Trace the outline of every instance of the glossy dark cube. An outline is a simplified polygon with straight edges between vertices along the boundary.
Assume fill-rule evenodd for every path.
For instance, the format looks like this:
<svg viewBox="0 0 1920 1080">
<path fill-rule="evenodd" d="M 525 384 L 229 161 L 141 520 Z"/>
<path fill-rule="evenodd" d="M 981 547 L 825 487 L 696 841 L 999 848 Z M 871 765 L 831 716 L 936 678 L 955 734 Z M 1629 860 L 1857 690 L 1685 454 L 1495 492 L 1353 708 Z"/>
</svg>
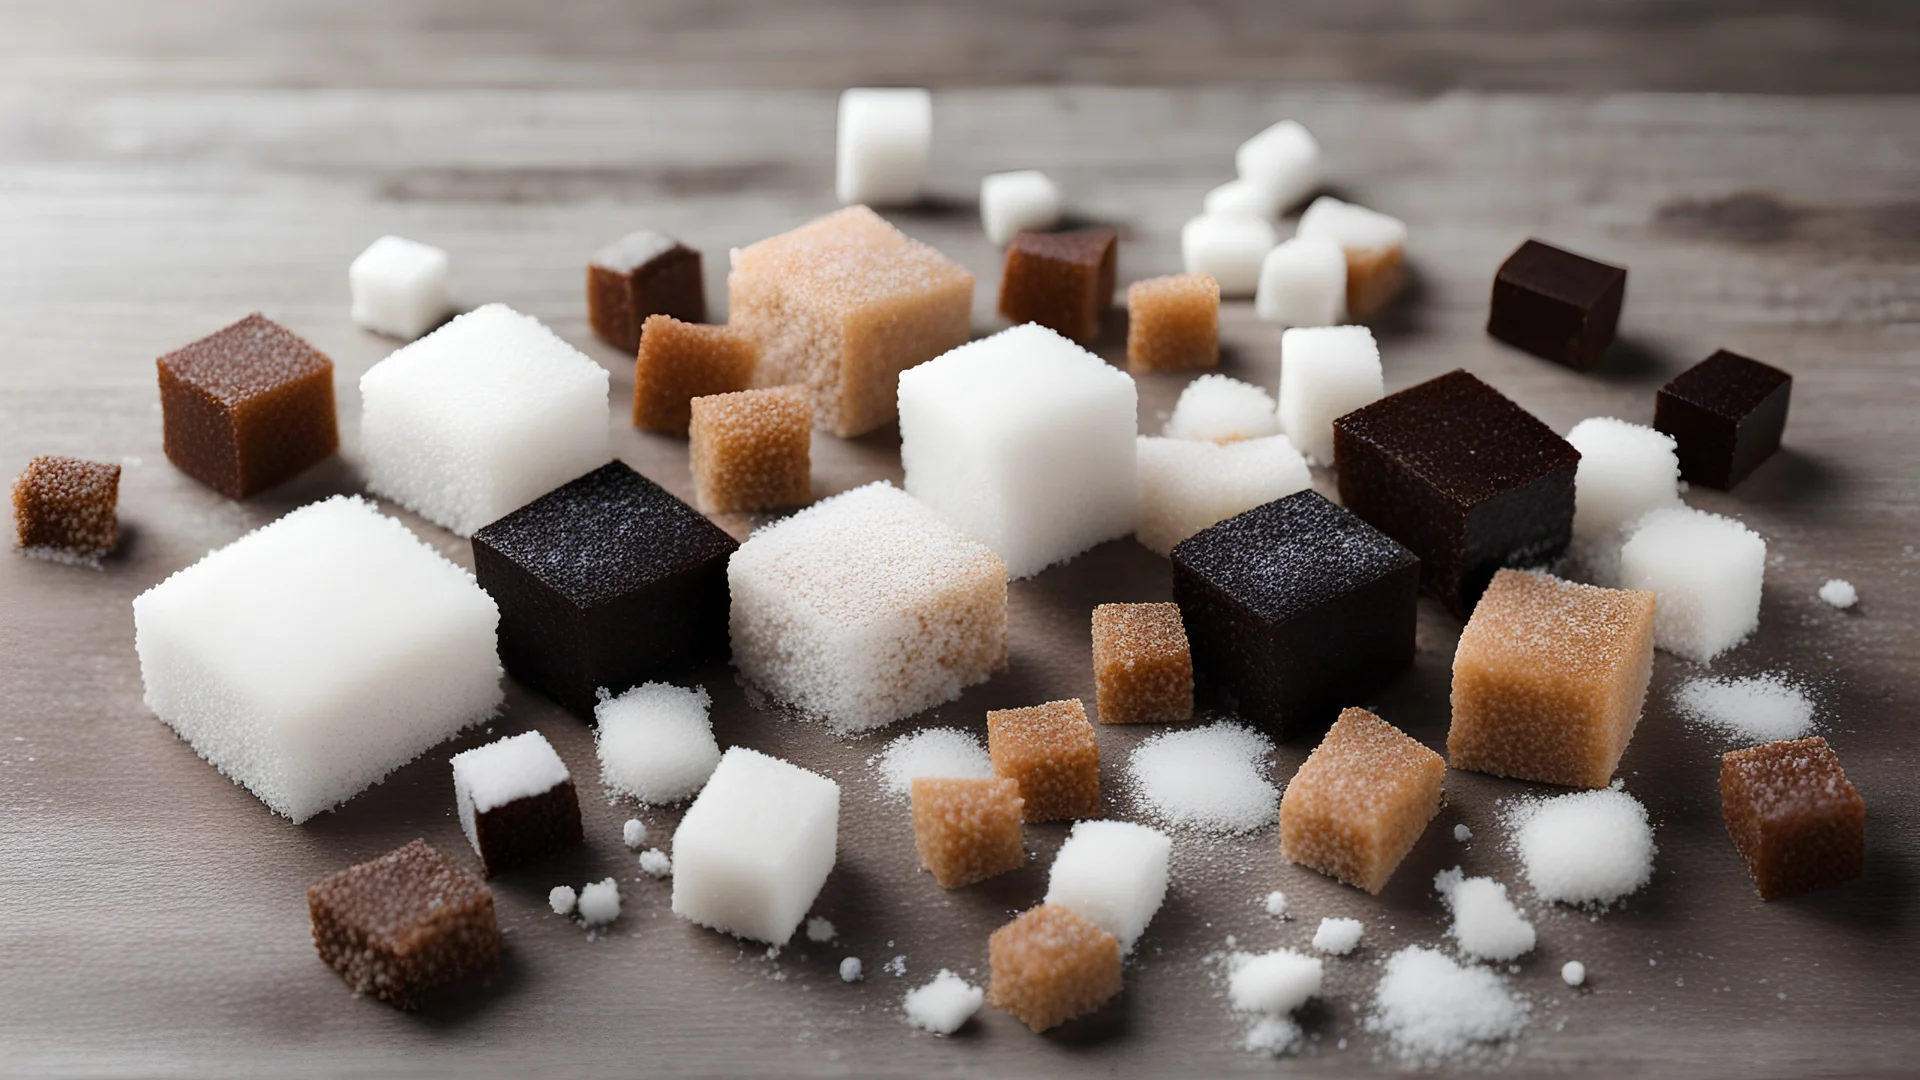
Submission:
<svg viewBox="0 0 1920 1080">
<path fill-rule="evenodd" d="M 694 324 L 706 321 L 706 303 L 700 253 L 652 230 L 640 230 L 602 248 L 591 260 L 587 274 L 587 296 L 590 327 L 603 340 L 632 354 L 637 351 L 643 325 L 648 315 L 661 314 Z"/>
<path fill-rule="evenodd" d="M 1335 457 L 1340 497 L 1347 508 L 1419 556 L 1424 587 L 1455 615 L 1466 618 L 1498 568 L 1540 565 L 1562 553 L 1570 541 L 1578 451 L 1535 417 L 1473 375 L 1458 370 L 1387 396 L 1335 420 Z"/>
<path fill-rule="evenodd" d="M 1675 439 L 1682 477 L 1690 483 L 1726 490 L 1741 482 L 1780 447 L 1789 407 L 1792 376 L 1777 368 L 1722 349 L 1667 383 L 1657 394 L 1654 427 Z"/>
<path fill-rule="evenodd" d="M 1529 238 L 1503 263 L 1494 280 L 1487 330 L 1490 335 L 1534 355 L 1580 370 L 1591 370 L 1614 339 L 1624 297 L 1627 269 L 1593 260 Z"/>
<path fill-rule="evenodd" d="M 1196 671 L 1234 696 L 1241 715 L 1285 739 L 1326 728 L 1345 706 L 1354 705 L 1410 665 L 1414 656 L 1416 603 L 1420 582 L 1419 561 L 1405 547 L 1313 491 L 1302 491 L 1219 522 L 1172 548 L 1173 594 L 1186 628 Z"/>
<path fill-rule="evenodd" d="M 1747 865 L 1763 900 L 1843 883 L 1861 875 L 1864 862 L 1865 804 L 1824 738 L 1816 737 L 1770 743 L 1728 752 L 1722 756 L 1721 785 L 1723 812 L 1730 837 Z"/>
<path fill-rule="evenodd" d="M 157 360 L 165 455 L 178 469 L 231 498 L 244 498 L 278 484 L 333 454 L 338 447 L 332 361 L 297 335 L 261 315 L 255 314 Z"/>
<path fill-rule="evenodd" d="M 729 655 L 727 561 L 739 544 L 700 513 L 618 460 L 568 483 L 476 532 L 472 537 L 477 581 L 500 605 L 500 654 L 508 672 L 590 721 L 599 687 L 616 694 L 651 679 L 670 677 L 698 664 L 725 661 Z"/>
<path fill-rule="evenodd" d="M 997 310 L 1014 324 L 1037 323 L 1084 344 L 1098 337 L 1102 315 L 1111 304 L 1116 278 L 1117 233 L 1107 229 L 1086 229 L 1058 233 L 1018 232 L 1008 246 Z"/>
<path fill-rule="evenodd" d="M 420 839 L 384 855 L 346 869 L 307 889 L 313 939 L 320 956 L 355 992 L 372 995 L 402 1008 L 415 1008 L 426 991 L 494 968 L 502 952 L 492 894 L 485 884 Z"/>
</svg>

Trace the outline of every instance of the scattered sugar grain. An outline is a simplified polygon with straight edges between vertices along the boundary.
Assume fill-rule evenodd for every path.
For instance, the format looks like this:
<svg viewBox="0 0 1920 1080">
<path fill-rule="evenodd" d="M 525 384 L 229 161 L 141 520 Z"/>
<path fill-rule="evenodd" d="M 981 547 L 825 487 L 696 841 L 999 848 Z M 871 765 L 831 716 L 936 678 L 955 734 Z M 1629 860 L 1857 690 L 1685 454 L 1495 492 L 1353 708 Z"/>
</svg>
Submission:
<svg viewBox="0 0 1920 1080">
<path fill-rule="evenodd" d="M 1457 963 L 1438 951 L 1411 945 L 1388 957 L 1383 975 L 1375 990 L 1366 1029 L 1387 1035 L 1394 1055 L 1405 1065 L 1430 1066 L 1518 1035 L 1527 1023 L 1528 1004 L 1510 992 L 1502 978 L 1491 970 Z"/>
<path fill-rule="evenodd" d="M 1274 748 L 1271 740 L 1254 729 L 1232 722 L 1219 722 L 1202 728 L 1158 734 L 1140 743 L 1128 761 L 1127 776 L 1134 793 L 1152 814 L 1169 825 L 1221 833 L 1245 832 L 1276 822 L 1279 791 L 1264 776 L 1266 756 Z"/>
<path fill-rule="evenodd" d="M 1563 980 L 1569 987 L 1578 987 L 1584 984 L 1586 977 L 1586 967 L 1581 961 L 1569 961 L 1563 965 L 1560 973 Z"/>
<path fill-rule="evenodd" d="M 1607 905 L 1642 888 L 1650 879 L 1656 848 L 1646 810 L 1640 802 L 1622 790 L 1609 787 L 1520 804 L 1509 811 L 1507 820 L 1529 885 L 1543 901 Z"/>
<path fill-rule="evenodd" d="M 622 834 L 624 843 L 631 849 L 636 849 L 645 844 L 648 835 L 646 827 L 643 822 L 638 819 L 628 819 L 623 826 Z"/>
<path fill-rule="evenodd" d="M 555 914 L 566 915 L 573 913 L 578 903 L 578 894 L 572 886 L 560 885 L 552 888 L 549 893 L 548 900 L 551 909 Z"/>
<path fill-rule="evenodd" d="M 907 957 L 903 954 L 895 956 L 883 965 L 883 969 L 897 978 L 905 976 L 907 968 Z"/>
<path fill-rule="evenodd" d="M 808 940 L 819 943 L 830 942 L 837 936 L 836 926 L 829 920 L 820 916 L 813 916 L 806 921 L 805 930 Z"/>
<path fill-rule="evenodd" d="M 976 1013 L 984 1001 L 986 991 L 969 983 L 951 971 L 943 968 L 931 982 L 909 991 L 904 997 L 903 1008 L 910 1024 L 938 1035 L 948 1035 L 958 1030 Z"/>
<path fill-rule="evenodd" d="M 1265 899 L 1265 909 L 1269 915 L 1278 918 L 1285 917 L 1287 909 L 1287 899 L 1284 892 L 1276 890 L 1268 894 Z"/>
<path fill-rule="evenodd" d="M 638 855 L 638 864 L 641 871 L 654 878 L 666 878 L 672 874 L 672 865 L 670 857 L 659 848 L 652 848 Z"/>
<path fill-rule="evenodd" d="M 1465 877 L 1460 867 L 1437 873 L 1433 884 L 1453 913 L 1453 923 L 1447 933 L 1456 939 L 1461 954 L 1483 960 L 1510 960 L 1532 950 L 1536 943 L 1535 929 L 1510 901 L 1505 886 L 1487 877 Z"/>
<path fill-rule="evenodd" d="M 577 904 L 578 915 L 586 926 L 601 926 L 615 921 L 620 916 L 621 904 L 617 881 L 612 876 L 601 881 L 584 886 L 579 892 Z"/>
<path fill-rule="evenodd" d="M 876 760 L 886 794 L 899 799 L 909 799 L 913 780 L 923 777 L 949 779 L 988 779 L 994 776 L 990 759 L 978 736 L 957 728 L 932 728 L 900 736 L 888 743 Z"/>
<path fill-rule="evenodd" d="M 1813 730 L 1813 705 L 1807 694 L 1778 672 L 1743 678 L 1693 677 L 1682 684 L 1674 694 L 1675 701 L 1685 718 L 1747 743 L 1754 744 L 1798 738 Z"/>
<path fill-rule="evenodd" d="M 1472 830 L 1465 824 L 1456 824 L 1453 830 L 1454 839 L 1458 842 L 1464 843 L 1470 841 L 1473 836 Z"/>
<path fill-rule="evenodd" d="M 1364 933 L 1364 924 L 1358 919 L 1338 917 L 1329 917 L 1321 920 L 1311 944 L 1316 950 L 1335 955 L 1347 955 L 1356 948 Z"/>
<path fill-rule="evenodd" d="M 1826 581 L 1818 591 L 1819 598 L 1826 603 L 1838 609 L 1844 610 L 1853 607 L 1858 602 L 1858 591 L 1849 581 L 1837 578 Z"/>
<path fill-rule="evenodd" d="M 850 956 L 842 959 L 838 967 L 839 975 L 843 982 L 850 983 L 862 980 L 862 961 L 857 957 Z"/>
</svg>

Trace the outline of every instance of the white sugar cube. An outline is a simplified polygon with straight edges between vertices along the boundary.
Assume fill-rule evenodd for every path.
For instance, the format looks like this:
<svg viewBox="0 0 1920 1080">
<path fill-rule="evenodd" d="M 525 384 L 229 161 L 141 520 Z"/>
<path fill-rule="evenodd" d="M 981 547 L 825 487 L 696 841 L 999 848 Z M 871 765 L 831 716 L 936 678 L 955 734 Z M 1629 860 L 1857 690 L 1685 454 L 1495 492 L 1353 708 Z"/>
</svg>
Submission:
<svg viewBox="0 0 1920 1080">
<path fill-rule="evenodd" d="M 1207 213 L 1186 222 L 1181 231 L 1181 250 L 1185 273 L 1207 273 L 1216 279 L 1222 297 L 1249 297 L 1256 292 L 1263 261 L 1278 241 L 1272 223 L 1260 217 Z"/>
<path fill-rule="evenodd" d="M 1137 488 L 1135 452 L 1137 393 L 1133 378 L 1055 332 L 1026 323 L 954 349 L 901 374 L 898 393 L 905 490 L 999 554 L 1012 578 L 1023 578 L 1133 530 Z"/>
<path fill-rule="evenodd" d="M 1565 437 L 1581 454 L 1575 478 L 1576 498 L 1573 531 L 1577 542 L 1619 544 L 1618 531 L 1654 509 L 1679 506 L 1679 467 L 1675 439 L 1655 429 L 1608 417 L 1593 417 L 1577 423 Z"/>
<path fill-rule="evenodd" d="M 1757 627 L 1766 558 L 1766 541 L 1736 520 L 1684 507 L 1654 510 L 1637 521 L 1620 553 L 1620 581 L 1623 588 L 1656 592 L 1655 637 L 1657 647 L 1702 664 L 1744 640 Z"/>
<path fill-rule="evenodd" d="M 596 748 L 603 785 L 651 804 L 673 803 L 697 794 L 721 758 L 709 716 L 710 698 L 704 687 L 684 688 L 662 683 L 648 683 L 598 703 L 595 708 Z"/>
<path fill-rule="evenodd" d="M 671 910 L 685 919 L 736 936 L 784 947 L 802 921 L 835 863 L 840 790 L 836 782 L 776 758 L 737 745 L 727 751 L 704 789 L 685 814 L 673 840 L 674 874 Z"/>
<path fill-rule="evenodd" d="M 932 135 L 931 93 L 925 88 L 849 88 L 839 98 L 836 158 L 836 194 L 842 204 L 901 205 L 918 200 L 927 171 Z"/>
<path fill-rule="evenodd" d="M 1312 327 L 1339 324 L 1346 316 L 1347 261 L 1345 253 L 1336 242 L 1322 237 L 1295 237 L 1273 248 L 1262 261 L 1255 298 L 1255 313 L 1259 319 L 1291 326 Z"/>
<path fill-rule="evenodd" d="M 938 1035 L 949 1035 L 958 1030 L 979 1010 L 985 999 L 985 990 L 968 983 L 950 970 L 942 969 L 933 981 L 907 992 L 903 1000 L 903 1010 L 910 1024 Z"/>
<path fill-rule="evenodd" d="M 485 857 L 476 827 L 476 818 L 515 801 L 541 795 L 570 780 L 569 770 L 545 737 L 539 731 L 529 731 L 456 754 L 450 760 L 454 783 L 457 814 L 463 830 L 475 853 Z"/>
<path fill-rule="evenodd" d="M 361 447 L 368 488 L 463 536 L 610 460 L 608 436 L 609 373 L 535 320 L 498 303 L 461 315 L 419 341 L 398 349 L 366 372 L 360 382 L 362 402 Z"/>
<path fill-rule="evenodd" d="M 1069 908 L 1117 937 L 1123 952 L 1130 952 L 1165 898 L 1172 844 L 1167 834 L 1140 824 L 1117 821 L 1082 821 L 1075 824 L 1052 864 L 1045 902 Z"/>
<path fill-rule="evenodd" d="M 906 494 L 882 481 L 835 496 L 754 533 L 730 558 L 728 572 L 732 661 L 744 677 L 776 698 L 824 718 L 841 731 L 866 731 L 958 697 L 962 689 L 1005 669 L 1007 662 L 1006 567 L 1000 557 Z"/>
<path fill-rule="evenodd" d="M 281 814 L 301 822 L 350 798 L 468 725 L 493 714 L 503 699 L 495 640 L 499 610 L 471 576 L 363 499 L 341 496 L 300 508 L 169 577 L 133 600 L 135 638 L 148 706 L 209 762 Z"/>
<path fill-rule="evenodd" d="M 349 268 L 350 316 L 356 324 L 379 333 L 410 341 L 433 328 L 454 310 L 448 287 L 449 255 L 442 249 L 396 236 L 381 236 L 352 261 Z"/>
<path fill-rule="evenodd" d="M 1386 214 L 1327 196 L 1315 199 L 1302 214 L 1296 232 L 1297 237 L 1327 239 L 1337 244 L 1348 254 L 1376 254 L 1403 247 L 1408 237 L 1408 229 L 1405 222 Z"/>
<path fill-rule="evenodd" d="M 990 240 L 997 245 L 1006 245 L 1018 231 L 1049 229 L 1059 222 L 1061 210 L 1060 194 L 1052 180 L 1036 169 L 989 174 L 981 181 L 980 204 L 983 228 Z"/>
<path fill-rule="evenodd" d="M 1236 150 L 1236 167 L 1241 179 L 1264 188 L 1280 210 L 1293 205 L 1310 193 L 1321 180 L 1321 148 L 1311 134 L 1295 120 L 1284 120 L 1274 124 L 1246 141 Z"/>
<path fill-rule="evenodd" d="M 1453 914 L 1453 922 L 1448 932 L 1455 939 L 1462 954 L 1482 960 L 1511 960 L 1533 949 L 1536 941 L 1535 929 L 1511 902 L 1505 886 L 1488 877 L 1465 877 L 1459 866 L 1436 874 L 1434 885 Z"/>
<path fill-rule="evenodd" d="M 1218 374 L 1207 374 L 1195 379 L 1183 390 L 1163 431 L 1166 437 L 1223 443 L 1279 434 L 1280 428 L 1274 400 L 1263 388 Z"/>
<path fill-rule="evenodd" d="M 577 912 L 582 922 L 589 927 L 608 924 L 618 919 L 621 911 L 621 903 L 618 884 L 615 878 L 609 877 L 598 882 L 585 885 L 580 891 L 577 902 Z"/>
<path fill-rule="evenodd" d="M 1364 326 L 1294 327 L 1282 333 L 1278 412 L 1283 427 L 1298 449 L 1321 464 L 1333 465 L 1335 419 L 1382 398 L 1384 391 L 1383 372 L 1378 346 L 1370 330 Z"/>
<path fill-rule="evenodd" d="M 1321 919 L 1312 941 L 1312 947 L 1319 951 L 1335 955 L 1347 955 L 1356 948 L 1364 933 L 1364 925 L 1360 920 L 1341 917 L 1330 917 Z"/>
<path fill-rule="evenodd" d="M 1323 976 L 1323 962 L 1318 958 L 1285 948 L 1255 955 L 1240 953 L 1230 958 L 1229 1001 L 1234 1010 L 1278 1015 L 1291 1012 L 1319 993 Z"/>
<path fill-rule="evenodd" d="M 1241 216 L 1267 219 L 1276 217 L 1283 208 L 1278 190 L 1244 179 L 1236 178 L 1210 190 L 1203 198 L 1203 213 L 1207 215 Z"/>
<path fill-rule="evenodd" d="M 1167 555 L 1175 544 L 1222 520 L 1311 486 L 1309 467 L 1286 436 L 1278 435 L 1224 444 L 1142 436 L 1137 449 L 1141 498 L 1136 537 L 1144 546 L 1160 555 Z"/>
</svg>

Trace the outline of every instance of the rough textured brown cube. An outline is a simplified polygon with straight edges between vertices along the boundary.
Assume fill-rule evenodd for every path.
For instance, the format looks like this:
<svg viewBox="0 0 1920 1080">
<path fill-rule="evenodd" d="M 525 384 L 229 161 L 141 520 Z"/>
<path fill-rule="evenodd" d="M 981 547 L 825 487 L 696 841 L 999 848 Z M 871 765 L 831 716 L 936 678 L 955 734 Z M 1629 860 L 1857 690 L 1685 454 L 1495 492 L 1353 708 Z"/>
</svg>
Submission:
<svg viewBox="0 0 1920 1080">
<path fill-rule="evenodd" d="M 989 755 L 996 775 L 1016 781 L 1024 804 L 1023 815 L 1027 822 L 1095 818 L 1101 814 L 1097 740 L 1082 703 L 1075 698 L 1021 709 L 988 711 Z"/>
<path fill-rule="evenodd" d="M 699 325 L 658 314 L 646 317 L 636 355 L 632 418 L 635 426 L 669 434 L 688 435 L 693 398 L 742 391 L 752 384 L 758 350 L 750 337 L 726 326 Z"/>
<path fill-rule="evenodd" d="M 1101 604 L 1092 613 L 1092 632 L 1097 714 L 1102 724 L 1175 723 L 1192 720 L 1194 684 L 1192 659 L 1178 604 L 1173 603 Z"/>
<path fill-rule="evenodd" d="M 636 350 L 646 318 L 658 314 L 697 324 L 707 319 L 701 254 L 653 230 L 639 230 L 599 250 L 590 262 L 587 273 L 587 300 L 590 325 L 597 337 L 630 353 Z"/>
<path fill-rule="evenodd" d="M 1346 708 L 1285 789 L 1280 814 L 1282 857 L 1377 895 L 1440 808 L 1446 765 L 1441 756 L 1365 709 Z"/>
<path fill-rule="evenodd" d="M 113 550 L 117 544 L 117 495 L 121 466 L 62 456 L 43 455 L 33 458 L 15 480 L 11 490 L 15 519 L 17 545 L 30 552 L 57 558 L 92 560 Z"/>
<path fill-rule="evenodd" d="M 166 456 L 177 468 L 231 498 L 244 498 L 282 482 L 336 452 L 338 445 L 332 361 L 293 333 L 256 313 L 224 329 L 157 360 L 163 419 L 163 445 Z"/>
<path fill-rule="evenodd" d="M 1179 371 L 1215 368 L 1219 359 L 1219 314 L 1220 296 L 1218 282 L 1208 274 L 1179 274 L 1133 282 L 1127 292 L 1128 322 L 1127 356 L 1130 367 L 1139 370 Z"/>
<path fill-rule="evenodd" d="M 1763 900 L 1838 884 L 1862 875 L 1864 860 L 1865 804 L 1824 738 L 1814 737 L 1770 743 L 1728 752 L 1722 756 L 1721 789 L 1723 812 L 1730 836 L 1747 865 Z"/>
<path fill-rule="evenodd" d="M 1007 247 L 998 303 L 998 312 L 1015 324 L 1037 323 L 1084 344 L 1098 337 L 1102 315 L 1111 303 L 1115 285 L 1117 233 L 1106 229 L 1089 229 L 1055 233 L 1019 232 Z"/>
<path fill-rule="evenodd" d="M 1037 1033 L 1094 1011 L 1122 990 L 1121 951 L 1116 937 L 1071 909 L 1055 904 L 1040 904 L 993 933 L 989 939 L 990 979 L 987 997 L 990 1004 L 1015 1016 Z"/>
<path fill-rule="evenodd" d="M 1454 658 L 1448 756 L 1453 768 L 1576 787 L 1606 787 L 1635 729 L 1651 674 L 1656 593 L 1611 589 L 1570 582 L 1539 573 L 1503 570 L 1497 572 L 1461 635 Z"/>
<path fill-rule="evenodd" d="M 426 991 L 495 967 L 502 951 L 491 891 L 479 880 L 420 839 L 384 855 L 348 868 L 307 889 L 313 936 L 319 955 L 357 993 L 370 994 L 402 1008 L 415 1008 Z"/>
<path fill-rule="evenodd" d="M 812 410 L 806 387 L 788 386 L 705 396 L 691 402 L 690 455 L 698 506 L 707 513 L 756 511 L 798 506 L 810 501 Z"/>
<path fill-rule="evenodd" d="M 1017 782 L 1004 778 L 922 778 L 914 779 L 911 789 L 913 832 L 920 861 L 942 887 L 950 889 L 962 887 L 1020 867 L 1026 862 L 1022 841 L 1022 803 Z"/>
</svg>

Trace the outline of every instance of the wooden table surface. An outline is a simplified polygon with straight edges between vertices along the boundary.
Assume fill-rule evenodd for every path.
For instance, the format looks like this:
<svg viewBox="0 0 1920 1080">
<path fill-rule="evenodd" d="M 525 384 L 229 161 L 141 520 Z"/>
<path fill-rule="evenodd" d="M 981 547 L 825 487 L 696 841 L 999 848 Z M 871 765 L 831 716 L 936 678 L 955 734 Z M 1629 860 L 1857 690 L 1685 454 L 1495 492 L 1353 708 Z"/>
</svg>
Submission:
<svg viewBox="0 0 1920 1080">
<path fill-rule="evenodd" d="M 357 377 L 393 347 L 347 320 L 345 265 L 373 236 L 392 231 L 449 248 L 462 302 L 503 301 L 541 318 L 613 372 L 615 453 L 680 495 L 691 494 L 684 442 L 634 432 L 621 418 L 631 363 L 586 332 L 581 267 L 596 245 L 635 226 L 657 226 L 706 251 L 709 297 L 724 311 L 724 252 L 830 210 L 834 80 L 716 90 L 617 78 L 500 91 L 453 78 L 411 85 L 375 38 L 351 88 L 249 73 L 196 81 L 146 56 L 137 79 L 108 54 L 161 8 L 74 5 L 66 17 L 8 11 L 41 66 L 0 76 L 0 471 L 45 452 L 123 461 L 123 550 L 99 571 L 0 557 L 0 1074 L 456 1074 L 1151 1076 L 1392 1071 L 1362 1019 L 1380 959 L 1403 944 L 1443 944 L 1433 873 L 1458 864 L 1526 891 L 1500 841 L 1499 801 L 1543 789 L 1471 773 L 1448 775 L 1449 805 L 1378 899 L 1280 862 L 1273 827 L 1237 838 L 1179 836 L 1173 890 L 1128 970 L 1126 995 L 1095 1017 L 1038 1037 L 991 1009 L 961 1037 L 938 1040 L 903 1024 L 899 996 L 947 966 L 984 982 L 987 933 L 1040 896 L 1063 826 L 1029 828 L 1033 866 L 952 894 L 917 870 L 904 806 L 884 800 L 868 760 L 895 733 L 942 723 L 982 730 L 984 709 L 1092 693 L 1087 615 L 1096 602 L 1167 598 L 1168 564 L 1125 539 L 1011 587 L 1012 670 L 931 713 L 856 741 L 753 709 L 728 669 L 703 670 L 721 741 L 763 747 L 843 784 L 841 859 L 816 907 L 841 930 L 832 946 L 798 943 L 775 959 L 671 916 L 667 884 L 640 878 L 618 835 L 633 806 L 587 798 L 588 844 L 570 857 L 495 881 L 507 961 L 490 983 L 411 1016 L 353 996 L 312 954 L 303 899 L 308 882 L 417 836 L 468 859 L 451 803 L 447 756 L 490 737 L 538 727 L 595 791 L 588 729 L 510 681 L 505 714 L 302 827 L 276 817 L 201 761 L 143 706 L 128 601 L 207 551 L 318 497 L 359 490 Z M 1602 917 L 1532 904 L 1541 944 L 1509 979 L 1533 1004 L 1529 1029 L 1502 1057 L 1508 1074 L 1795 1076 L 1910 1073 L 1920 1040 L 1920 797 L 1914 790 L 1920 452 L 1911 427 L 1920 385 L 1920 106 L 1913 97 L 1736 97 L 1254 86 L 1236 59 L 1214 87 L 956 87 L 935 98 L 934 198 L 890 218 L 976 273 L 975 333 L 991 332 L 999 256 L 980 233 L 973 193 L 983 172 L 1031 165 L 1056 176 L 1077 216 L 1121 229 L 1121 282 L 1178 269 L 1177 228 L 1230 169 L 1236 142 L 1274 118 L 1298 116 L 1326 145 L 1331 189 L 1409 221 L 1413 288 L 1377 323 L 1390 391 L 1464 365 L 1563 431 L 1591 414 L 1647 422 L 1658 384 L 1720 346 L 1778 363 L 1797 376 L 1786 449 L 1734 493 L 1692 492 L 1691 504 L 1740 516 L 1770 541 L 1761 632 L 1712 666 L 1716 675 L 1785 670 L 1811 687 L 1821 724 L 1870 806 L 1866 877 L 1838 890 L 1763 905 L 1725 836 L 1717 806 L 1717 739 L 1681 721 L 1670 694 L 1695 668 L 1663 654 L 1621 776 L 1652 813 L 1660 850 L 1652 885 Z M 337 361 L 344 453 L 283 487 L 241 504 L 216 496 L 163 459 L 152 358 L 258 309 L 302 334 Z M 1579 375 L 1506 349 L 1483 334 L 1489 280 L 1502 257 L 1531 234 L 1631 267 L 1622 341 L 1599 374 Z M 1276 1063 L 1244 1052 L 1218 976 L 1221 949 L 1303 946 L 1321 915 L 1362 917 L 1368 936 L 1355 957 L 1333 960 L 1304 1053 Z M 1430 746 L 1444 746 L 1455 621 L 1423 601 L 1416 666 L 1371 703 Z M 855 441 L 815 438 L 817 493 L 901 475 L 890 429 Z M 544 910 L 549 886 L 620 876 L 627 913 L 594 938 Z M 1273 386 L 1279 333 L 1237 302 L 1223 310 L 1226 373 Z M 1139 730 L 1099 731 L 1111 813 L 1136 813 L 1119 780 Z M 87 18 L 103 19 L 94 67 L 55 73 L 60 50 Z M 1141 427 L 1158 428 L 1185 379 L 1143 376 Z M 1861 605 L 1842 614 L 1813 595 L 1836 575 L 1860 587 Z M 468 543 L 399 512 L 453 560 L 471 566 Z M 1271 920 L 1259 903 L 1275 887 L 1292 897 L 1293 920 Z M 1569 992 L 1557 975 L 1568 958 L 1588 963 L 1590 986 Z M 867 981 L 844 986 L 834 971 L 844 954 L 865 960 Z M 1287 743 L 1272 762 L 1284 782 L 1310 747 Z M 678 811 L 638 813 L 663 838 Z M 1122 315 L 1099 350 L 1124 355 Z"/>
</svg>

